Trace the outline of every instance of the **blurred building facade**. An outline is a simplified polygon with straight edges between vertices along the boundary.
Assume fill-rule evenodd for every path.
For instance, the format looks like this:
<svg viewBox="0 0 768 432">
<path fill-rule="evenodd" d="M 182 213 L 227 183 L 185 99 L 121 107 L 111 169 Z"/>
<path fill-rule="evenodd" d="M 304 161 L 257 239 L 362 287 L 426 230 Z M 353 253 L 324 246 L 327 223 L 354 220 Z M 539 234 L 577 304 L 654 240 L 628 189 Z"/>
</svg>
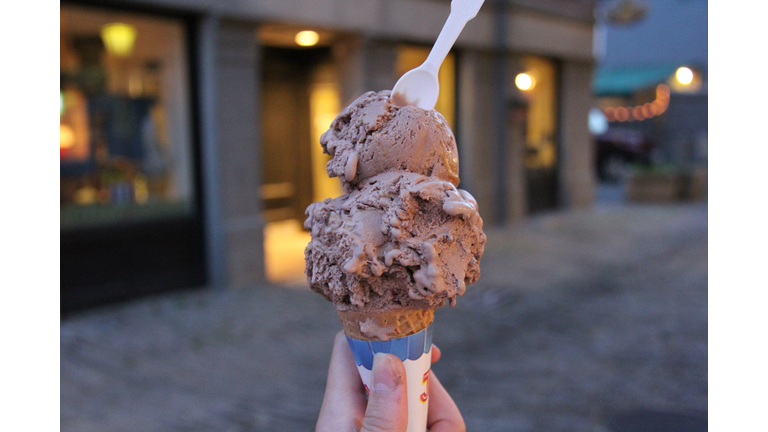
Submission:
<svg viewBox="0 0 768 432">
<path fill-rule="evenodd" d="M 271 232 L 277 233 L 274 248 L 286 246 L 279 234 L 286 227 L 299 227 L 307 204 L 342 193 L 335 178 L 328 180 L 318 139 L 341 109 L 365 91 L 391 88 L 401 74 L 424 61 L 450 10 L 449 0 L 341 0 L 221 1 L 141 0 L 116 2 L 92 1 L 61 2 L 61 275 L 63 311 L 174 289 L 199 286 L 246 287 L 267 278 L 265 245 Z M 593 2 L 589 0 L 488 0 L 476 18 L 469 22 L 440 71 L 441 93 L 436 107 L 454 127 L 460 154 L 461 186 L 477 197 L 486 224 L 511 224 L 534 212 L 591 205 L 594 198 L 593 148 L 587 120 L 592 98 L 590 87 L 593 69 Z"/>
<path fill-rule="evenodd" d="M 669 164 L 706 166 L 708 150 L 708 0 L 604 0 L 597 5 L 596 48 L 597 65 L 593 85 L 597 106 L 607 119 L 608 134 L 613 136 L 626 135 L 640 136 L 654 147 L 651 161 Z M 598 167 L 621 165 L 624 161 L 620 160 L 598 160 Z"/>
</svg>

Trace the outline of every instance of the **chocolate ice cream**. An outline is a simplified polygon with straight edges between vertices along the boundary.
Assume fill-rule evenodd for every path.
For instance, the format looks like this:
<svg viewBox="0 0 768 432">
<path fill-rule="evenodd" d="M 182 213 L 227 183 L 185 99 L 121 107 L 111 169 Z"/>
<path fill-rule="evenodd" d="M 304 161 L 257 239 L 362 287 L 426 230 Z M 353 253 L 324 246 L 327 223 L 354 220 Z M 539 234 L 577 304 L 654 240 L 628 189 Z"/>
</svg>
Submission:
<svg viewBox="0 0 768 432">
<path fill-rule="evenodd" d="M 311 231 L 312 239 L 305 250 L 307 278 L 311 288 L 333 302 L 339 312 L 373 313 L 402 308 L 431 310 L 445 303 L 455 304 L 456 298 L 464 293 L 467 285 L 476 281 L 480 273 L 479 264 L 486 240 L 476 202 L 468 192 L 458 189 L 458 159 L 455 139 L 445 119 L 438 112 L 410 106 L 400 107 L 390 102 L 390 91 L 367 92 L 341 112 L 321 139 L 322 148 L 333 157 L 327 165 L 328 175 L 340 178 L 347 194 L 309 205 L 304 226 Z M 373 328 L 370 332 L 381 332 L 382 328 Z"/>
<path fill-rule="evenodd" d="M 320 141 L 325 153 L 332 155 L 332 160 L 326 165 L 330 177 L 339 177 L 345 190 L 350 193 L 363 181 L 377 174 L 396 171 L 413 173 L 436 177 L 458 186 L 458 155 L 455 139 L 445 118 L 435 110 L 425 110 L 412 106 L 400 107 L 390 102 L 390 90 L 376 92 L 366 92 L 341 112 L 333 122 L 329 130 L 323 134 Z"/>
</svg>

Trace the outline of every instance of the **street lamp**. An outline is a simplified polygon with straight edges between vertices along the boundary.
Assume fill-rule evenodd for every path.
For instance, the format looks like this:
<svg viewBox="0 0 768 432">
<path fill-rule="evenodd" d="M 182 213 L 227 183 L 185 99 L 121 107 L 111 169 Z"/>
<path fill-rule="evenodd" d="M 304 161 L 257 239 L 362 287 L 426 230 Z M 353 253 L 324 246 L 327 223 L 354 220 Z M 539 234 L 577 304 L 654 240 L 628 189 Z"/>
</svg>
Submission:
<svg viewBox="0 0 768 432">
<path fill-rule="evenodd" d="M 686 67 L 679 67 L 676 72 L 676 78 L 678 82 L 684 85 L 690 84 L 693 80 L 694 76 L 693 72 L 690 68 Z"/>
</svg>

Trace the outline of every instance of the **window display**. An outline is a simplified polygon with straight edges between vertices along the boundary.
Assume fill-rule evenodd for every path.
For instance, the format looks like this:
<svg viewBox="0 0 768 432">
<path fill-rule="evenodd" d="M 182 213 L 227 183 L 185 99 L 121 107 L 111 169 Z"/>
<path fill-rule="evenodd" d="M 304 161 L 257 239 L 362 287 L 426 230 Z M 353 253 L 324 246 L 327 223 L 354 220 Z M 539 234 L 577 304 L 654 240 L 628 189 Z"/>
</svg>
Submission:
<svg viewBox="0 0 768 432">
<path fill-rule="evenodd" d="M 61 6 L 60 103 L 60 212 L 62 230 L 129 223 L 194 215 L 195 205 L 187 49 L 184 24 L 176 20 L 136 14 L 69 6 Z"/>
</svg>

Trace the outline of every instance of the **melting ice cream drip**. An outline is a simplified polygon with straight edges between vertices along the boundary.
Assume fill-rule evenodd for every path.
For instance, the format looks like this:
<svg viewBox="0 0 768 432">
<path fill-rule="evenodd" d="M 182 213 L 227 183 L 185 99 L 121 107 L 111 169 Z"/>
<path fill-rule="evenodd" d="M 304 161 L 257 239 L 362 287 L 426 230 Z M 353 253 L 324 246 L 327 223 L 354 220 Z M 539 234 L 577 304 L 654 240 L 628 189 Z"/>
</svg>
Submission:
<svg viewBox="0 0 768 432">
<path fill-rule="evenodd" d="M 438 255 L 434 247 L 434 242 L 427 242 L 422 245 L 421 255 L 424 259 L 424 263 L 418 270 L 414 271 L 413 276 L 416 285 L 410 290 L 409 294 L 411 298 L 418 299 L 424 298 L 430 293 L 441 293 L 447 290 L 447 285 L 436 262 Z"/>
<path fill-rule="evenodd" d="M 443 203 L 443 208 L 446 213 L 452 216 L 460 216 L 466 219 L 477 213 L 477 203 L 466 199 L 461 193 L 466 191 L 446 190 L 447 196 Z"/>
<path fill-rule="evenodd" d="M 393 326 L 383 327 L 376 324 L 372 318 L 369 318 L 364 321 L 359 323 L 361 333 L 365 334 L 366 336 L 373 337 L 381 341 L 386 341 L 390 339 L 389 336 L 396 328 Z"/>
<path fill-rule="evenodd" d="M 352 150 L 347 160 L 345 167 L 345 171 L 344 176 L 346 181 L 351 182 L 354 178 L 356 174 L 359 157 L 357 150 Z"/>
</svg>

